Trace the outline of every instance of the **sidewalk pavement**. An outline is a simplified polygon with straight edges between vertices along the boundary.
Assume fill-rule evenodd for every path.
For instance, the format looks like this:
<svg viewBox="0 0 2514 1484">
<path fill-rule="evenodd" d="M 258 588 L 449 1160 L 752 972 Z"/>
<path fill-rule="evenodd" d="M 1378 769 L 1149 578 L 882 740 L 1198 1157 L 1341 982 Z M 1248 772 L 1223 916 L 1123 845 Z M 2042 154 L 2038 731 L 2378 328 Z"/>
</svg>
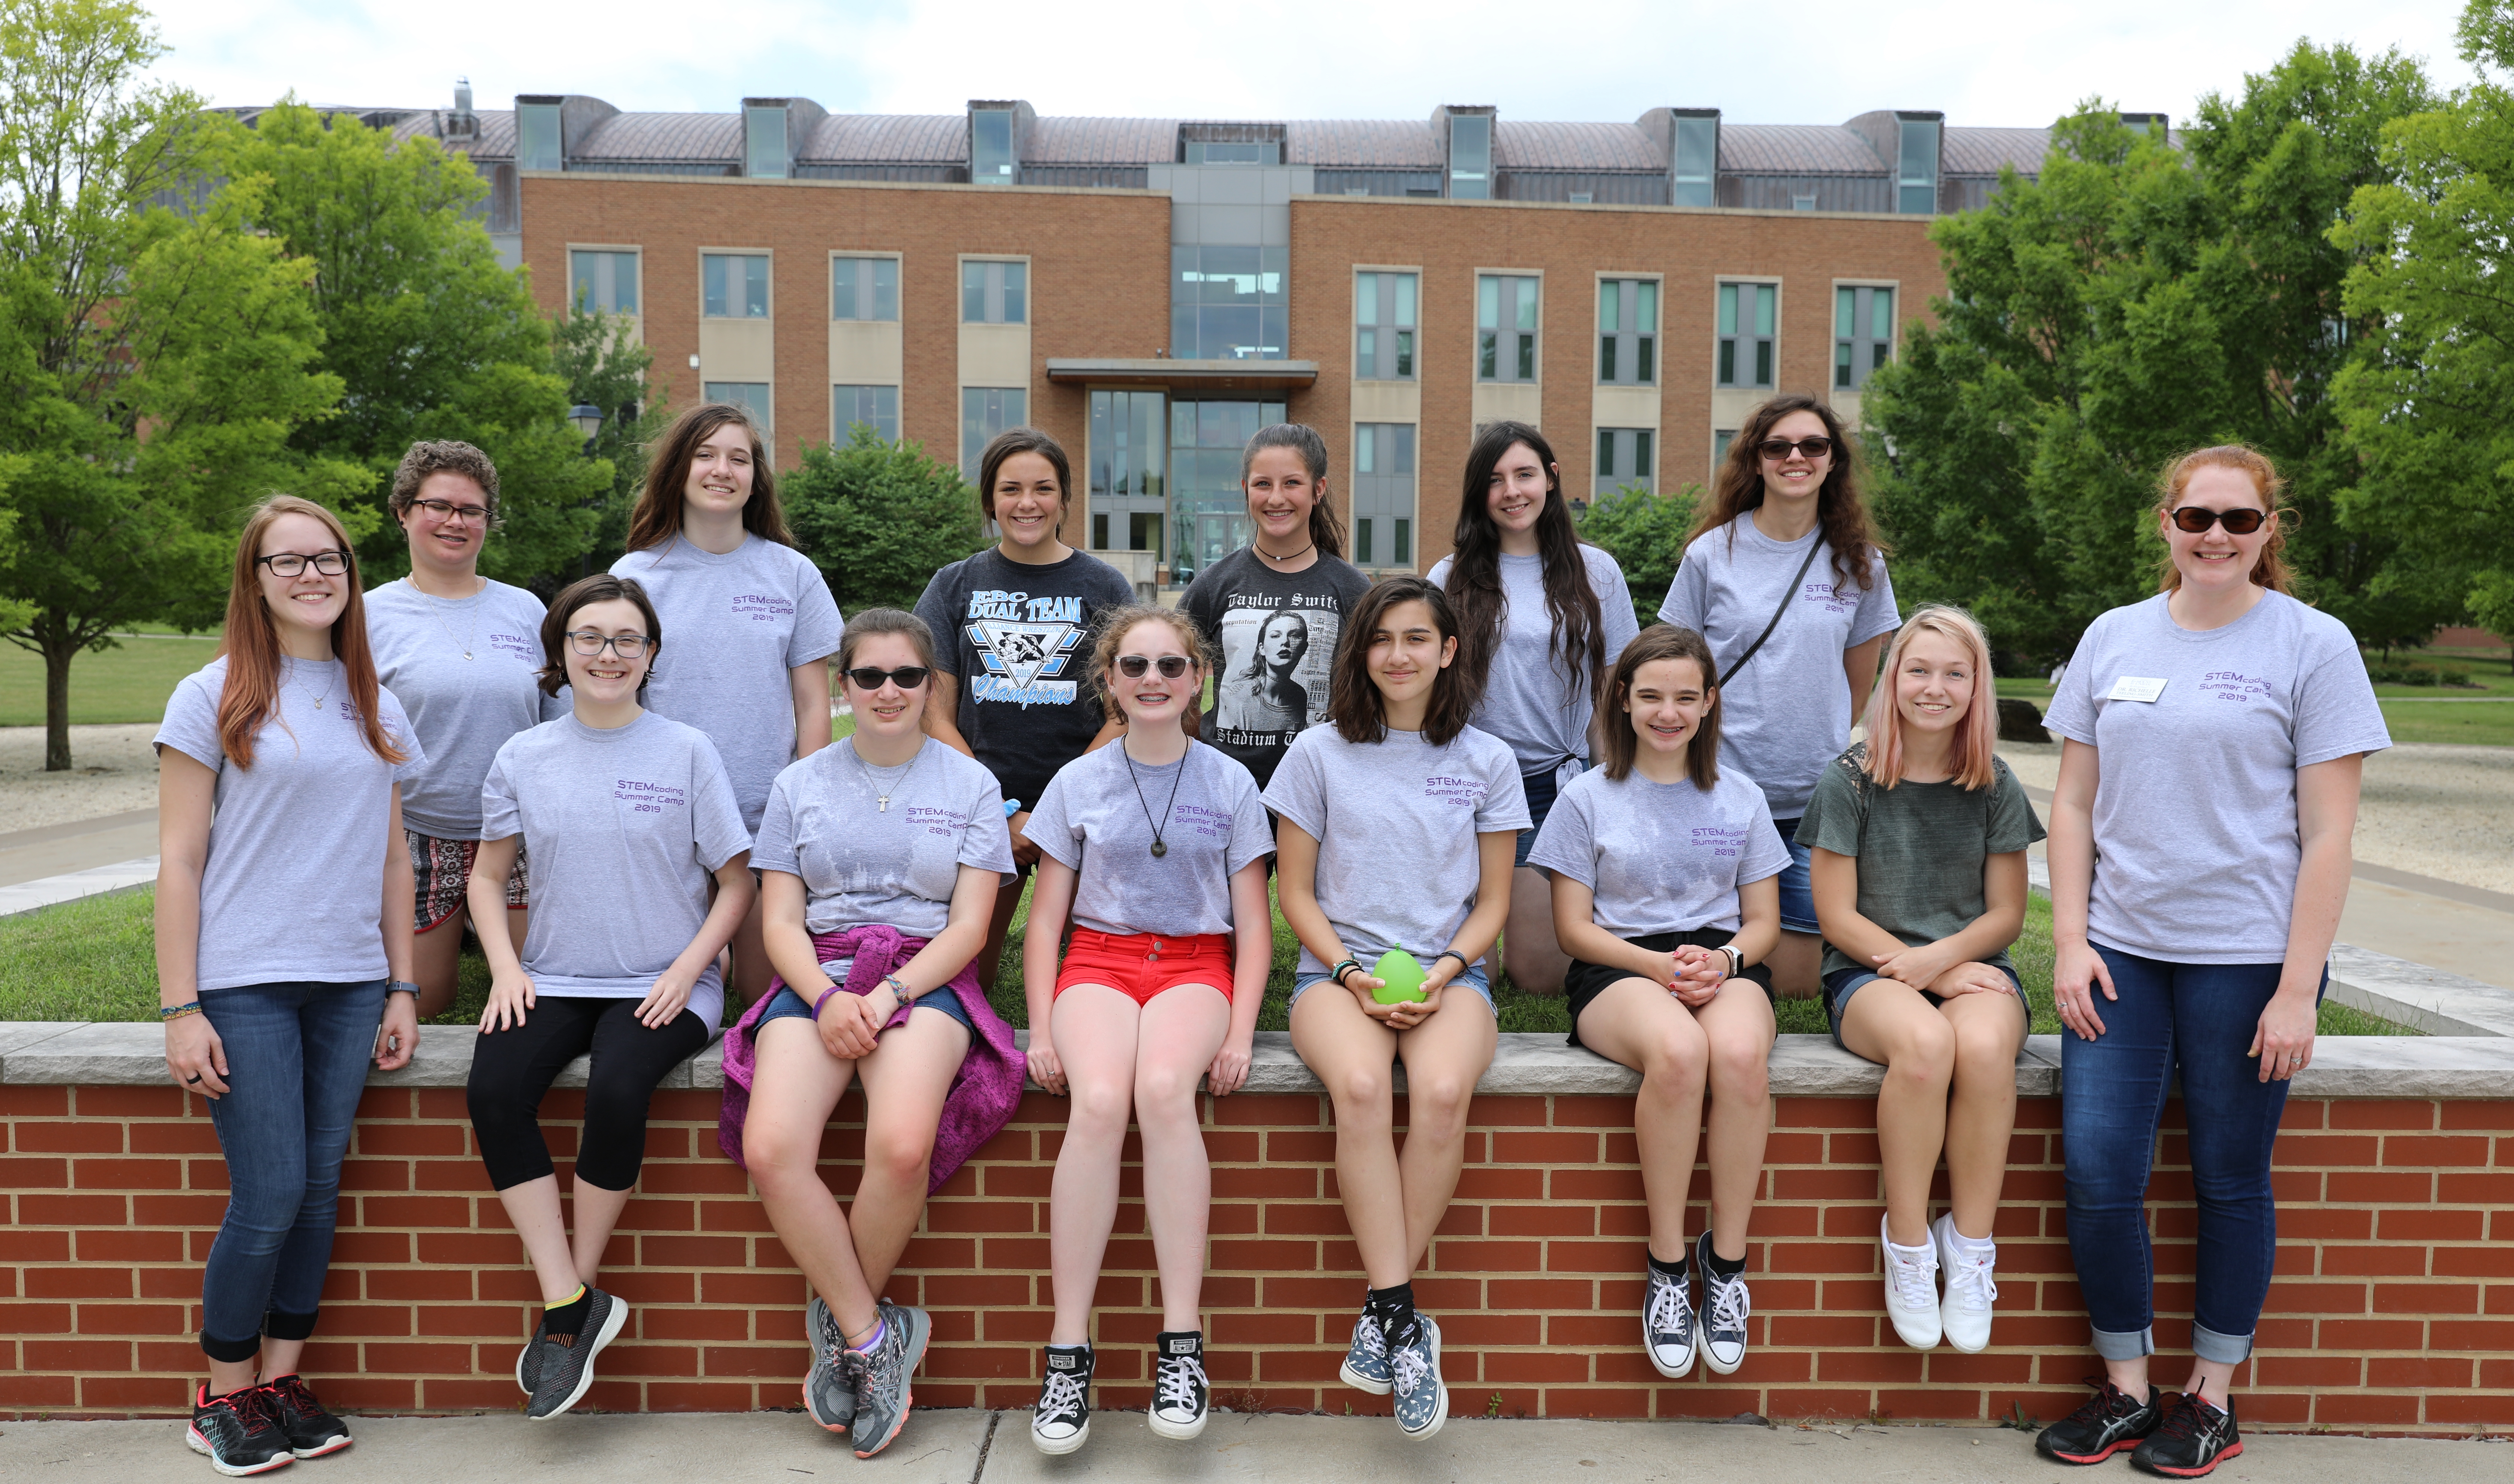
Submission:
<svg viewBox="0 0 2514 1484">
<path fill-rule="evenodd" d="M 1089 1444 L 1076 1455 L 1048 1460 L 1030 1446 L 1026 1412 L 920 1411 L 892 1448 L 872 1461 L 856 1461 L 843 1439 L 820 1432 L 798 1414 L 570 1415 L 540 1425 L 513 1416 L 352 1419 L 359 1443 L 333 1458 L 291 1465 L 277 1475 L 310 1484 L 405 1484 L 531 1477 L 551 1469 L 611 1484 L 706 1484 L 835 1478 L 893 1484 L 1017 1484 L 1060 1480 L 1260 1481 L 1288 1484 L 1366 1478 L 1381 1484 L 1795 1484 L 1829 1476 L 1872 1484 L 2066 1480 L 2083 1476 L 2034 1456 L 2028 1434 L 2005 1428 L 1453 1419 L 1432 1440 L 1407 1441 L 1388 1419 L 1217 1413 L 1199 1440 L 1181 1444 L 1153 1437 L 1141 1413 L 1099 1413 Z M 2347 1479 L 2353 1484 L 2496 1484 L 2514 1474 L 2514 1448 L 2503 1441 L 2384 1440 L 2275 1433 L 2255 1436 L 2214 1475 L 2229 1482 Z M 209 1479 L 207 1463 L 184 1453 L 181 1421 L 0 1423 L 0 1480 Z M 2129 1477 L 2126 1460 L 2087 1479 Z"/>
</svg>

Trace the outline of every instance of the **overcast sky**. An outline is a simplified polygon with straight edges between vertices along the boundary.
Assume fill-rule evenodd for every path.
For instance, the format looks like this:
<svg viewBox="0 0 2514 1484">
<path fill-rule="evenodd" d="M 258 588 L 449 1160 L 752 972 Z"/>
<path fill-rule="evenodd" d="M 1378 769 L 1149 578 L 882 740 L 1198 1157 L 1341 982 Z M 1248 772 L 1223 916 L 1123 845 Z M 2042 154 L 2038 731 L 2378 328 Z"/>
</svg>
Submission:
<svg viewBox="0 0 2514 1484">
<path fill-rule="evenodd" d="M 732 110 L 742 96 L 808 96 L 832 111 L 956 113 L 970 98 L 1026 98 L 1042 113 L 1226 118 L 1424 117 L 1439 103 L 1496 103 L 1506 117 L 1625 121 L 1655 105 L 1720 106 L 1734 122 L 1836 122 L 1876 107 L 1942 108 L 1953 124 L 2041 126 L 2089 96 L 2182 120 L 2206 92 L 2235 90 L 2303 38 L 2419 55 L 2446 86 L 2468 78 L 2452 46 L 2452 0 L 2245 0 L 2169 4 L 1800 0 L 1794 4 L 1615 0 L 1115 0 L 1017 5 L 995 0 L 518 1 L 440 7 L 402 0 L 156 0 L 152 7 L 171 53 L 157 70 L 221 104 L 266 103 L 292 91 L 304 100 L 358 105 L 444 106 L 458 75 L 469 76 L 479 107 L 507 107 L 516 93 L 590 93 L 625 110 Z"/>
</svg>

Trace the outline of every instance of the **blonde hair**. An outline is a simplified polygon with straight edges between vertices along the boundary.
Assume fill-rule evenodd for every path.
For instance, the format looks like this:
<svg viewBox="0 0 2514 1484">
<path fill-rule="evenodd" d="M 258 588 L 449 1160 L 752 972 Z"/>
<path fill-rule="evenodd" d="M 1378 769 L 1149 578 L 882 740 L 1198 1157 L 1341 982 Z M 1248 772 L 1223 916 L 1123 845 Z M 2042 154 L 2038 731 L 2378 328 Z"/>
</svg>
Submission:
<svg viewBox="0 0 2514 1484">
<path fill-rule="evenodd" d="M 1107 719 L 1123 724 L 1125 717 L 1115 692 L 1106 682 L 1124 637 L 1136 627 L 1148 622 L 1163 623 L 1171 629 L 1199 675 L 1211 674 L 1217 667 L 1217 659 L 1193 621 L 1180 609 L 1135 603 L 1106 611 L 1092 652 L 1090 671 L 1093 682 L 1099 688 Z"/>
<path fill-rule="evenodd" d="M 2160 480 L 2156 514 L 2166 517 L 2180 503 L 2192 476 L 2205 467 L 2234 468 L 2250 477 L 2266 515 L 2269 533 L 2249 581 L 2264 588 L 2291 595 L 2291 576 L 2283 558 L 2288 533 L 2287 518 L 2292 511 L 2282 502 L 2288 485 L 2267 457 L 2248 445 L 2228 444 L 2193 450 L 2170 461 Z M 2183 578 L 2169 551 L 2161 564 L 2159 591 L 2170 593 L 2178 589 Z"/>
<path fill-rule="evenodd" d="M 1903 772 L 1902 717 L 1897 702 L 1897 675 L 1906 649 L 1921 634 L 1934 634 L 1954 641 L 1966 651 L 1974 678 L 1972 697 L 1965 715 L 1957 723 L 1950 759 L 1951 781 L 1969 791 L 1989 786 L 1996 778 L 1997 708 L 1989 644 L 1982 626 L 1963 608 L 1926 604 L 1916 611 L 1895 635 L 1886 658 L 1885 669 L 1871 695 L 1864 722 L 1868 733 L 1862 769 L 1882 787 L 1891 789 Z"/>
</svg>

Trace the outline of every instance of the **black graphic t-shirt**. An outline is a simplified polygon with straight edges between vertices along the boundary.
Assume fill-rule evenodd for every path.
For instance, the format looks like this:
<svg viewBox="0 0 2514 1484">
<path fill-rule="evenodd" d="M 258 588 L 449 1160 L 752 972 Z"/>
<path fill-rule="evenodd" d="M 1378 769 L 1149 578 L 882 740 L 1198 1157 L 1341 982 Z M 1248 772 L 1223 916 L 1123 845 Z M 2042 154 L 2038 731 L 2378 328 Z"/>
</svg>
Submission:
<svg viewBox="0 0 2514 1484">
<path fill-rule="evenodd" d="M 1345 614 L 1367 588 L 1370 580 L 1343 559 L 1322 555 L 1304 571 L 1277 574 L 1244 546 L 1202 570 L 1184 594 L 1180 605 L 1222 655 L 1212 708 L 1202 716 L 1198 737 L 1248 768 L 1262 788 L 1270 782 L 1295 734 L 1325 719 L 1332 667 Z"/>
<path fill-rule="evenodd" d="M 935 632 L 941 664 L 957 681 L 957 725 L 979 761 L 993 774 L 1004 796 L 1027 809 L 1037 801 L 1057 770 L 1083 751 L 1105 721 L 1105 708 L 1086 669 L 1099 619 L 1106 610 L 1137 601 L 1133 586 L 1113 566 L 1080 550 L 1045 566 L 1014 563 L 993 546 L 938 571 L 914 609 Z"/>
</svg>

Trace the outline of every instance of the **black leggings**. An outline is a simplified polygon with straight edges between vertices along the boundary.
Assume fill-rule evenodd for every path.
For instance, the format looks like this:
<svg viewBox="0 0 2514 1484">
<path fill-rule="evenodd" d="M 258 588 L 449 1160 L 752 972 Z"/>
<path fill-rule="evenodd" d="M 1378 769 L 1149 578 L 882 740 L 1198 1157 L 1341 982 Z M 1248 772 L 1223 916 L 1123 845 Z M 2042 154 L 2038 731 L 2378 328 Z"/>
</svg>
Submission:
<svg viewBox="0 0 2514 1484">
<path fill-rule="evenodd" d="M 574 1058 L 590 1051 L 591 1061 L 576 1172 L 578 1181 L 613 1192 L 632 1187 L 641 1167 L 651 1092 L 673 1067 L 709 1043 L 710 1029 L 688 1009 L 658 1030 L 636 1020 L 637 999 L 540 995 L 520 1027 L 482 1033 L 476 1041 L 466 1093 L 475 1138 L 494 1188 L 501 1191 L 555 1173 L 537 1113 L 547 1089 Z"/>
</svg>

